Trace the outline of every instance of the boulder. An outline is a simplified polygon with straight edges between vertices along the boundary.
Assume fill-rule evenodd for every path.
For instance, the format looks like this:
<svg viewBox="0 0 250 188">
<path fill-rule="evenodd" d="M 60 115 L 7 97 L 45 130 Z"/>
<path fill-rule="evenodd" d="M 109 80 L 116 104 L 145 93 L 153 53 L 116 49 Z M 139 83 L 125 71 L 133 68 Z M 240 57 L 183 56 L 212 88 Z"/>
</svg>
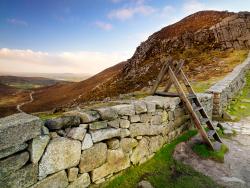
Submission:
<svg viewBox="0 0 250 188">
<path fill-rule="evenodd" d="M 159 150 L 160 150 L 164 143 L 163 137 L 159 135 L 157 136 L 151 137 L 149 141 L 149 148 L 150 154 L 151 154 Z"/>
<path fill-rule="evenodd" d="M 119 140 L 120 139 L 113 138 L 107 141 L 108 150 L 109 149 L 114 149 L 112 150 L 119 148 L 120 145 Z"/>
<path fill-rule="evenodd" d="M 120 124 L 120 120 L 118 119 L 111 121 L 108 122 L 108 126 L 111 127 L 115 128 L 119 128 Z"/>
<path fill-rule="evenodd" d="M 150 182 L 144 180 L 140 182 L 139 181 L 137 188 L 154 188 L 150 183 Z"/>
<path fill-rule="evenodd" d="M 37 182 L 38 170 L 38 169 L 37 165 L 30 164 L 16 171 L 10 175 L 4 178 L 0 178 L 0 187 L 5 188 L 16 188 L 29 187 Z"/>
<path fill-rule="evenodd" d="M 63 117 L 58 117 L 51 119 L 46 120 L 45 122 L 45 126 L 51 130 L 56 130 L 63 129 L 71 127 L 75 127 L 80 125 L 80 118 L 76 116 L 61 116 Z"/>
<path fill-rule="evenodd" d="M 93 146 L 93 142 L 90 134 L 86 134 L 82 143 L 82 148 L 81 149 L 83 150 L 91 148 Z"/>
<path fill-rule="evenodd" d="M 97 143 L 99 144 L 95 144 L 92 148 L 85 150 L 82 151 L 81 158 L 79 166 L 80 172 L 81 173 L 89 172 L 105 163 L 107 156 L 107 145 L 104 143 Z"/>
<path fill-rule="evenodd" d="M 145 123 L 133 123 L 135 124 L 131 124 L 129 129 L 130 131 L 131 136 L 133 137 L 147 135 L 151 136 L 154 135 L 158 135 L 162 133 L 164 129 L 164 127 L 159 125 L 149 125 Z"/>
<path fill-rule="evenodd" d="M 4 159 L 0 160 L 0 179 L 1 179 L 9 175 L 13 172 L 19 169 L 25 165 L 29 159 L 29 153 L 27 152 L 21 152 L 23 153 L 16 154 Z"/>
<path fill-rule="evenodd" d="M 66 112 L 65 115 L 71 115 L 80 117 L 81 123 L 90 123 L 98 120 L 100 117 L 99 113 L 95 111 L 78 110 L 77 110 L 74 111 Z"/>
<path fill-rule="evenodd" d="M 139 143 L 135 149 L 134 150 L 131 156 L 131 162 L 134 164 L 140 164 L 144 162 L 150 154 L 149 147 L 149 140 L 145 138 L 142 138 L 139 142 Z"/>
<path fill-rule="evenodd" d="M 122 149 L 125 153 L 128 153 L 132 151 L 132 149 L 136 147 L 138 143 L 136 139 L 132 138 L 123 138 L 122 140 L 121 138 L 120 145 Z"/>
<path fill-rule="evenodd" d="M 108 125 L 106 121 L 97 121 L 99 122 L 94 122 L 89 125 L 89 129 L 91 130 L 95 130 L 107 128 L 107 124 Z"/>
<path fill-rule="evenodd" d="M 132 115 L 134 116 L 129 116 L 129 119 L 131 123 L 141 122 L 140 121 L 140 116 L 138 115 Z"/>
<path fill-rule="evenodd" d="M 49 142 L 50 138 L 48 135 L 43 135 L 45 136 L 39 136 L 33 139 L 32 140 L 30 144 L 28 149 L 30 153 L 30 159 L 32 163 L 38 163 L 38 162 L 40 159 L 46 147 Z"/>
<path fill-rule="evenodd" d="M 74 181 L 77 179 L 79 169 L 75 167 L 73 168 L 67 169 L 68 179 L 69 182 L 73 182 Z"/>
<path fill-rule="evenodd" d="M 89 174 L 87 173 L 83 173 L 85 174 L 81 174 L 74 182 L 70 183 L 68 187 L 66 188 L 85 188 L 89 186 L 91 182 L 90 179 Z"/>
<path fill-rule="evenodd" d="M 130 121 L 125 119 L 121 119 L 120 122 L 120 127 L 123 128 L 129 128 L 130 124 Z"/>
<path fill-rule="evenodd" d="M 28 146 L 28 144 L 26 143 L 22 143 L 24 144 L 20 144 L 13 146 L 10 147 L 2 150 L 0 152 L 0 159 L 4 158 L 18 152 L 23 150 L 27 148 Z"/>
<path fill-rule="evenodd" d="M 107 157 L 107 162 L 98 168 L 94 169 L 91 173 L 92 181 L 94 182 L 105 177 L 109 175 L 109 174 L 116 173 L 129 167 L 130 165 L 130 160 L 128 154 L 124 154 L 122 150 L 120 149 L 116 149 L 118 150 L 108 150 Z"/>
<path fill-rule="evenodd" d="M 135 114 L 135 110 L 134 105 L 130 104 L 120 104 L 122 105 L 117 105 L 112 107 L 118 114 L 122 116 L 126 116 L 126 115 L 130 116 Z"/>
<path fill-rule="evenodd" d="M 133 103 L 135 107 L 135 110 L 136 114 L 146 113 L 147 111 L 147 107 L 145 102 L 143 101 L 137 101 Z"/>
<path fill-rule="evenodd" d="M 41 130 L 42 122 L 38 117 L 24 113 L 18 113 L 20 114 L 16 114 L 2 118 L 0 118 L 0 150 L 2 150 L 25 142 L 32 139 L 41 134 Z"/>
<path fill-rule="evenodd" d="M 41 159 L 39 165 L 39 175 L 40 177 L 44 177 L 50 174 L 78 165 L 78 164 L 80 160 L 81 150 L 81 142 L 76 140 L 72 140 L 67 138 L 60 137 L 52 140 L 51 140 L 46 149 L 44 154 Z"/>
<path fill-rule="evenodd" d="M 94 131 L 90 131 L 92 139 L 94 143 L 99 142 L 103 140 L 106 140 L 111 138 L 118 137 L 122 134 L 121 133 L 120 129 L 110 128 L 106 128 L 108 129 L 102 129 Z"/>
<path fill-rule="evenodd" d="M 110 107 L 103 107 L 105 108 L 101 108 L 97 109 L 97 110 L 101 116 L 102 119 L 105 120 L 113 120 L 118 118 L 118 114 L 117 111 Z"/>
<path fill-rule="evenodd" d="M 73 139 L 82 141 L 84 138 L 87 131 L 85 128 L 79 127 L 74 127 L 76 128 L 72 128 L 68 133 L 67 136 Z"/>
<path fill-rule="evenodd" d="M 68 186 L 68 182 L 67 175 L 64 169 L 63 171 L 61 171 L 49 176 L 41 181 L 40 181 L 31 187 L 34 188 L 50 188 L 48 187 L 55 188 L 66 188 Z"/>
<path fill-rule="evenodd" d="M 147 111 L 149 113 L 154 113 L 156 110 L 156 103 L 148 101 L 144 102 L 146 103 Z"/>
</svg>

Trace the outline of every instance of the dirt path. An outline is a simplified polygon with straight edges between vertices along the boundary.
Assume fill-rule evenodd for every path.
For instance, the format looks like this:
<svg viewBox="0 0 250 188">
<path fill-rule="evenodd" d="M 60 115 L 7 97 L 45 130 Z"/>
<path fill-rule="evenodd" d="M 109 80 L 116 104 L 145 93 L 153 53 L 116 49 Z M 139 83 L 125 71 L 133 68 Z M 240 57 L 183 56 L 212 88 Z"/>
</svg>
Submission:
<svg viewBox="0 0 250 188">
<path fill-rule="evenodd" d="M 211 177 L 213 180 L 222 185 L 229 188 L 250 188 L 250 117 L 236 123 L 230 123 L 230 126 L 236 130 L 238 134 L 231 139 L 224 139 L 224 143 L 228 146 L 229 152 L 225 156 L 225 163 L 220 163 L 210 160 L 206 160 L 202 159 L 198 156 L 191 150 L 190 145 L 186 143 L 182 143 L 177 146 L 174 154 L 174 158 L 181 161 L 186 164 L 190 165 L 196 170 L 206 175 Z"/>
<path fill-rule="evenodd" d="M 32 102 L 34 101 L 33 95 L 34 93 L 34 91 L 31 91 L 29 95 L 30 99 L 30 100 L 17 105 L 16 108 L 19 112 L 23 112 L 24 111 L 20 108 L 24 105 Z"/>
</svg>

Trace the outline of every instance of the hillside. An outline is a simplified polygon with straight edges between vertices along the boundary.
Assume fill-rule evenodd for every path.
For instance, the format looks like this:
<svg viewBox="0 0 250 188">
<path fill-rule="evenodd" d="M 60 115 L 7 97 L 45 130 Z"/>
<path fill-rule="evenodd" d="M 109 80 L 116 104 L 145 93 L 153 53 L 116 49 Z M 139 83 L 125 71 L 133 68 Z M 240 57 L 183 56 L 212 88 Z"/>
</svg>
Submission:
<svg viewBox="0 0 250 188">
<path fill-rule="evenodd" d="M 40 77 L 28 77 L 10 76 L 0 76 L 0 83 L 17 88 L 22 89 L 29 89 L 41 87 L 53 85 L 59 83 L 66 83 L 68 82 L 57 80 Z"/>
<path fill-rule="evenodd" d="M 171 54 L 175 59 L 184 58 L 186 62 L 184 69 L 190 78 L 196 80 L 203 80 L 209 77 L 222 76 L 231 71 L 234 66 L 241 62 L 232 60 L 232 56 L 240 49 L 250 49 L 249 28 L 249 13 L 236 13 L 213 11 L 202 11 L 189 16 L 174 24 L 166 27 L 152 35 L 137 48 L 133 56 L 128 60 L 105 70 L 98 74 L 84 81 L 77 83 L 62 85 L 51 86 L 46 88 L 38 89 L 34 95 L 34 101 L 28 105 L 24 106 L 24 110 L 30 112 L 48 110 L 55 107 L 76 105 L 91 100 L 101 100 L 107 97 L 117 96 L 122 93 L 126 93 L 138 90 L 150 86 L 157 75 L 166 58 Z M 225 31 L 225 24 L 228 29 Z M 239 31 L 236 33 L 232 31 Z"/>
</svg>

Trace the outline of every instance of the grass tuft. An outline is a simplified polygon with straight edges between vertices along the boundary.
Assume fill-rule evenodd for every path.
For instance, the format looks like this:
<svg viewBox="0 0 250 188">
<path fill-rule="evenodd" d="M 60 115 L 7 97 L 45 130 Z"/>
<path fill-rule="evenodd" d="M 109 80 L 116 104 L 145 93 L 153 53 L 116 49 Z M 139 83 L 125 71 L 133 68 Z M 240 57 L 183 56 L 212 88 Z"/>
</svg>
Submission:
<svg viewBox="0 0 250 188">
<path fill-rule="evenodd" d="M 211 159 L 216 161 L 219 162 L 223 163 L 224 161 L 224 156 L 229 150 L 227 146 L 223 144 L 222 143 L 221 150 L 219 151 L 214 151 L 210 149 L 207 145 L 203 144 L 195 144 L 192 148 L 193 151 L 201 157 L 207 159 Z"/>
</svg>

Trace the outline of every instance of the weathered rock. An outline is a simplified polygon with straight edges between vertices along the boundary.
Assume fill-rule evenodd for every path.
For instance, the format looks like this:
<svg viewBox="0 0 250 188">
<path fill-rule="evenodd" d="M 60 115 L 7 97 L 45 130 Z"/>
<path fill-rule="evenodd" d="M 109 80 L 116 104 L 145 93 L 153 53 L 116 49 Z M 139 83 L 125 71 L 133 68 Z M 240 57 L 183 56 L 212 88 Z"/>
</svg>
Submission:
<svg viewBox="0 0 250 188">
<path fill-rule="evenodd" d="M 40 134 L 45 135 L 49 135 L 49 129 L 45 126 L 43 125 L 41 129 L 42 133 Z"/>
<path fill-rule="evenodd" d="M 153 188 L 153 186 L 149 183 L 151 182 L 146 181 L 142 180 L 144 181 L 139 182 L 137 188 Z"/>
<path fill-rule="evenodd" d="M 107 143 L 108 149 L 112 149 L 113 150 L 119 148 L 120 144 L 118 139 L 114 138 L 107 141 Z"/>
<path fill-rule="evenodd" d="M 74 182 L 70 183 L 71 184 L 67 187 L 70 188 L 85 188 L 89 186 L 91 182 L 90 179 L 89 174 L 87 173 L 83 173 L 85 174 L 81 174 Z"/>
<path fill-rule="evenodd" d="M 51 119 L 45 121 L 45 126 L 51 130 L 56 130 L 63 129 L 71 127 L 75 127 L 80 125 L 80 118 L 76 116 L 61 116 L 63 117 L 58 117 Z"/>
<path fill-rule="evenodd" d="M 80 117 L 81 121 L 81 123 L 90 123 L 95 121 L 99 119 L 100 117 L 99 113 L 95 111 L 77 110 L 73 111 L 71 111 L 64 114 L 67 115 L 71 115 Z"/>
<path fill-rule="evenodd" d="M 156 110 L 156 104 L 154 102 L 146 101 L 146 103 L 145 101 L 148 113 L 154 113 Z"/>
<path fill-rule="evenodd" d="M 134 150 L 131 156 L 131 162 L 134 164 L 136 164 L 144 162 L 146 158 L 150 155 L 149 147 L 149 143 L 148 139 L 144 138 L 142 138 L 137 146 Z"/>
<path fill-rule="evenodd" d="M 120 127 L 123 128 L 129 128 L 130 124 L 130 121 L 123 119 L 121 119 L 120 122 Z"/>
<path fill-rule="evenodd" d="M 152 115 L 150 114 L 141 114 L 140 117 L 140 122 L 145 123 L 150 123 L 152 118 Z"/>
<path fill-rule="evenodd" d="M 34 188 L 50 188 L 48 187 L 55 188 L 66 188 L 68 185 L 68 181 L 67 176 L 65 170 L 61 171 L 49 176 L 41 181 L 40 181 L 31 187 Z"/>
<path fill-rule="evenodd" d="M 67 136 L 73 139 L 82 141 L 84 138 L 87 130 L 81 127 L 74 127 L 76 128 L 72 128 L 68 133 Z"/>
<path fill-rule="evenodd" d="M 151 125 L 161 125 L 162 123 L 162 116 L 160 115 L 156 115 L 152 117 L 151 121 Z"/>
<path fill-rule="evenodd" d="M 87 124 L 80 124 L 79 127 L 86 129 L 88 129 L 89 125 Z"/>
<path fill-rule="evenodd" d="M 97 143 L 99 144 L 95 144 L 92 148 L 82 151 L 81 158 L 79 166 L 80 172 L 81 173 L 89 172 L 105 163 L 107 156 L 107 145 L 104 143 Z"/>
<path fill-rule="evenodd" d="M 162 122 L 168 122 L 168 113 L 164 110 L 162 114 Z"/>
<path fill-rule="evenodd" d="M 137 146 L 138 144 L 137 140 L 132 138 L 123 138 L 122 140 L 121 138 L 120 145 L 121 147 L 124 152 L 127 153 L 131 152 L 133 148 Z"/>
<path fill-rule="evenodd" d="M 86 134 L 82 143 L 82 148 L 81 149 L 83 150 L 91 148 L 93 146 L 93 142 L 90 134 Z"/>
<path fill-rule="evenodd" d="M 115 128 L 119 128 L 120 124 L 120 120 L 118 119 L 111 121 L 108 122 L 108 126 L 111 127 Z"/>
<path fill-rule="evenodd" d="M 164 129 L 164 127 L 159 125 L 150 125 L 143 123 L 133 123 L 135 124 L 131 124 L 129 129 L 130 131 L 131 136 L 133 137 L 147 135 L 158 135 L 162 133 Z"/>
<path fill-rule="evenodd" d="M 121 149 L 116 149 L 118 150 L 108 150 L 107 157 L 107 163 L 104 164 L 98 168 L 93 170 L 91 173 L 92 177 L 92 181 L 94 181 L 94 182 L 107 176 L 110 174 L 118 172 L 129 167 L 130 166 L 130 162 L 129 157 L 126 153 L 125 155 Z"/>
<path fill-rule="evenodd" d="M 223 134 L 230 136 L 231 136 L 235 133 L 231 130 L 226 129 L 226 130 L 223 131 Z"/>
<path fill-rule="evenodd" d="M 149 141 L 149 150 L 151 154 L 157 151 L 163 146 L 164 142 L 163 137 L 159 135 L 157 136 L 151 137 Z"/>
<path fill-rule="evenodd" d="M 120 104 L 122 105 L 117 105 L 112 107 L 119 115 L 123 116 L 127 115 L 130 116 L 135 114 L 135 110 L 134 105 L 128 104 Z"/>
<path fill-rule="evenodd" d="M 50 132 L 49 137 L 50 135 L 51 140 L 52 139 L 60 137 L 57 132 Z"/>
<path fill-rule="evenodd" d="M 141 122 L 140 121 L 140 116 L 138 115 L 132 115 L 134 116 L 129 116 L 129 119 L 131 123 Z"/>
<path fill-rule="evenodd" d="M 7 188 L 14 188 L 29 187 L 37 182 L 38 170 L 38 169 L 37 165 L 34 165 L 30 164 L 16 171 L 10 175 L 2 179 L 1 177 L 0 180 L 0 187 Z"/>
<path fill-rule="evenodd" d="M 32 140 L 30 144 L 28 149 L 30 153 L 30 159 L 32 163 L 38 163 L 38 162 L 40 159 L 46 147 L 49 142 L 50 138 L 48 135 L 43 135 L 45 136 L 39 136 L 33 139 Z"/>
<path fill-rule="evenodd" d="M 66 137 L 67 134 L 66 131 L 62 130 L 56 130 L 56 132 L 59 136 Z M 69 128 L 67 128 L 67 130 L 72 130 Z"/>
<path fill-rule="evenodd" d="M 32 139 L 41 134 L 41 130 L 42 122 L 38 117 L 31 115 L 30 115 L 23 113 L 18 113 L 20 114 L 16 114 L 9 116 L 0 119 L 0 150 L 2 150 L 25 142 Z"/>
<path fill-rule="evenodd" d="M 79 169 L 74 167 L 74 168 L 67 169 L 68 179 L 69 182 L 72 182 L 76 180 L 77 178 Z"/>
<path fill-rule="evenodd" d="M 120 129 L 120 137 L 123 138 L 130 136 L 130 131 L 127 129 Z"/>
<path fill-rule="evenodd" d="M 24 144 L 20 144 L 7 148 L 0 151 L 0 159 L 4 158 L 18 152 L 23 150 L 27 148 L 28 146 L 28 144 L 26 143 L 22 143 Z"/>
<path fill-rule="evenodd" d="M 147 107 L 145 102 L 143 101 L 136 101 L 135 103 L 134 101 L 135 110 L 136 114 L 146 113 L 147 111 Z"/>
<path fill-rule="evenodd" d="M 97 110 L 101 116 L 102 119 L 105 120 L 113 120 L 117 118 L 118 118 L 118 114 L 117 111 L 110 107 L 104 107 L 106 108 L 101 108 L 97 109 Z"/>
<path fill-rule="evenodd" d="M 106 121 L 97 121 L 99 122 L 94 122 L 89 125 L 89 129 L 91 130 L 95 130 L 107 128 L 107 124 L 108 125 Z"/>
<path fill-rule="evenodd" d="M 59 171 L 65 169 L 78 165 L 79 161 L 80 161 L 81 149 L 81 142 L 76 140 L 71 140 L 67 138 L 61 138 L 63 137 L 59 138 L 56 138 L 50 141 L 43 156 L 42 157 L 39 164 L 39 175 L 40 177 L 44 177 L 48 175 Z"/>
<path fill-rule="evenodd" d="M 0 179 L 2 179 L 7 176 L 11 174 L 13 172 L 19 169 L 24 166 L 29 159 L 29 153 L 27 152 L 22 152 L 22 153 L 10 156 L 10 157 L 0 160 Z"/>
<path fill-rule="evenodd" d="M 108 128 L 106 129 L 102 129 L 94 131 L 90 131 L 92 139 L 94 143 L 99 142 L 103 140 L 106 140 L 111 138 L 118 137 L 122 134 L 121 133 L 120 129 Z"/>
</svg>

